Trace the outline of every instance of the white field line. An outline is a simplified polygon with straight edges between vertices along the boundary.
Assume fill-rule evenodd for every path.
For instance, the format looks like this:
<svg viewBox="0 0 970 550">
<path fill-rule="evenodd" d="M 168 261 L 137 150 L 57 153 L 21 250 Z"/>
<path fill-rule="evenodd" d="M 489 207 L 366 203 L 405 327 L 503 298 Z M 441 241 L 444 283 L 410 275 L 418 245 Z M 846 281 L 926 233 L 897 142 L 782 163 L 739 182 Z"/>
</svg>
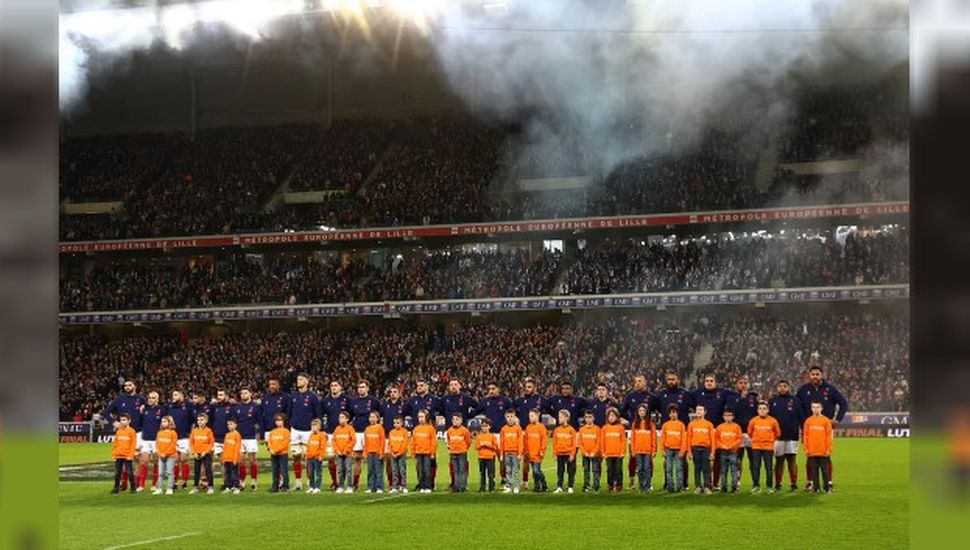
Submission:
<svg viewBox="0 0 970 550">
<path fill-rule="evenodd" d="M 199 535 L 202 534 L 199 532 L 191 532 L 182 534 L 156 538 L 122 545 L 106 547 L 104 550 L 119 550 L 119 549 L 132 547 L 173 540 Z"/>
<path fill-rule="evenodd" d="M 395 494 L 364 501 L 363 503 L 370 503 L 389 500 L 407 496 L 406 494 Z"/>
</svg>

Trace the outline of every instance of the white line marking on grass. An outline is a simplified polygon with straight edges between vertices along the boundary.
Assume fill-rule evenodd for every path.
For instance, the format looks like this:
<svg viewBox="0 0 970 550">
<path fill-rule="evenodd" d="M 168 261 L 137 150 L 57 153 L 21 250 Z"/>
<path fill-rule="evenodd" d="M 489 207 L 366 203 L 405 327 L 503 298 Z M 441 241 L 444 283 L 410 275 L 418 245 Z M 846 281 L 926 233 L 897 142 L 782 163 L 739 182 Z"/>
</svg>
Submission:
<svg viewBox="0 0 970 550">
<path fill-rule="evenodd" d="M 104 550 L 115 550 L 154 543 L 174 540 L 194 536 L 200 535 L 202 532 L 191 532 L 183 534 L 157 538 L 122 545 L 106 547 Z"/>
<path fill-rule="evenodd" d="M 382 501 L 399 498 L 407 495 L 404 494 L 394 494 L 396 495 L 391 495 L 364 501 L 363 503 L 370 503 Z"/>
</svg>

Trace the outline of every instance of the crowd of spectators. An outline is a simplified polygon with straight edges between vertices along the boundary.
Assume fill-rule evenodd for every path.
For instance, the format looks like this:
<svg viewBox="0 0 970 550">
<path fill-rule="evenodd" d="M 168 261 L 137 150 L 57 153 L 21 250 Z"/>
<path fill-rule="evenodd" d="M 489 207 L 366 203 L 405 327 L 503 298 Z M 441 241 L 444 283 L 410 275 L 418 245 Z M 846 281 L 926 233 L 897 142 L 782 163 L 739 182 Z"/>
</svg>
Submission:
<svg viewBox="0 0 970 550">
<path fill-rule="evenodd" d="M 61 146 L 59 158 L 59 178 L 61 199 L 70 202 L 122 201 L 152 184 L 167 166 L 175 150 L 185 146 L 185 137 L 177 134 L 136 134 L 132 135 L 90 137 L 67 140 Z"/>
<path fill-rule="evenodd" d="M 111 339 L 101 336 L 67 336 L 60 343 L 60 394 L 62 419 L 79 415 L 88 420 L 119 392 L 122 380 L 133 377 L 142 392 L 158 390 L 165 401 L 172 388 L 211 396 L 218 389 L 226 389 L 234 395 L 245 386 L 261 394 L 269 377 L 279 378 L 285 388 L 291 387 L 298 372 L 308 372 L 317 391 L 326 392 L 330 380 L 340 380 L 346 387 L 360 379 L 369 381 L 379 397 L 388 385 L 398 385 L 409 396 L 417 379 L 428 380 L 436 393 L 444 393 L 449 380 L 457 377 L 472 396 L 482 398 L 487 383 L 495 380 L 506 395 L 519 396 L 523 379 L 531 376 L 543 393 L 553 393 L 559 380 L 576 380 L 578 395 L 592 396 L 596 383 L 605 382 L 615 399 L 630 391 L 633 376 L 643 374 L 653 392 L 663 387 L 663 373 L 670 369 L 680 374 L 683 387 L 696 388 L 701 375 L 712 372 L 722 386 L 731 386 L 739 375 L 748 375 L 754 391 L 769 394 L 780 377 L 800 385 L 809 366 L 817 364 L 825 368 L 825 377 L 847 396 L 852 410 L 905 410 L 909 405 L 908 319 L 899 313 L 844 313 L 828 311 L 798 318 L 764 314 L 696 314 L 664 322 L 622 317 L 577 320 L 562 324 L 505 325 L 492 322 L 442 325 L 382 324 L 368 328 L 314 329 L 301 332 L 243 332 L 190 338 L 185 335 L 137 336 Z M 703 348 L 714 350 L 707 364 L 695 365 Z"/>
<path fill-rule="evenodd" d="M 296 191 L 327 189 L 343 189 L 354 194 L 378 161 L 380 156 L 386 149 L 393 133 L 393 124 L 373 121 L 357 121 L 350 123 L 342 123 L 311 138 L 306 154 L 300 160 L 289 183 L 289 189 Z"/>
</svg>

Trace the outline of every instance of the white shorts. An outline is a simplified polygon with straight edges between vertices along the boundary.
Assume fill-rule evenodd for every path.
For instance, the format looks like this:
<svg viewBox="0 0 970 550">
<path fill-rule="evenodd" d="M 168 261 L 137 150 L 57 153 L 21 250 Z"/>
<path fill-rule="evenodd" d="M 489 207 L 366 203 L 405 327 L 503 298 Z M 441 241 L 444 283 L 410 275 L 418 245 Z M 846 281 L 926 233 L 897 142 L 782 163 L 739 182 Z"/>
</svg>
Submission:
<svg viewBox="0 0 970 550">
<path fill-rule="evenodd" d="M 786 455 L 794 455 L 798 453 L 798 441 L 775 441 L 774 446 L 774 457 L 780 457 Z"/>
<path fill-rule="evenodd" d="M 309 439 L 311 432 L 293 429 L 291 429 L 290 440 L 290 446 L 292 451 L 296 454 L 302 454 Z"/>
<path fill-rule="evenodd" d="M 142 437 L 142 432 L 138 431 L 140 432 L 136 432 L 136 444 L 135 448 L 136 450 L 140 450 L 142 445 L 144 441 Z"/>
<path fill-rule="evenodd" d="M 245 439 L 241 440 L 241 453 L 258 453 L 258 446 L 257 441 L 254 437 L 253 439 Z"/>
<path fill-rule="evenodd" d="M 141 440 L 137 448 L 138 452 L 142 454 L 149 454 L 153 455 L 156 454 L 156 441 L 151 441 Z"/>
<path fill-rule="evenodd" d="M 189 438 L 181 438 L 177 440 L 176 447 L 177 453 L 182 454 L 189 454 Z"/>
<path fill-rule="evenodd" d="M 360 432 L 357 432 L 355 442 L 353 449 L 354 452 L 362 452 L 364 448 L 365 438 L 364 433 Z"/>
<path fill-rule="evenodd" d="M 742 440 L 741 438 L 740 448 L 749 448 L 750 450 L 751 444 L 751 439 L 750 435 L 746 434 L 742 434 Z"/>
<path fill-rule="evenodd" d="M 215 442 L 213 448 L 213 453 L 214 457 L 216 457 L 221 456 L 221 455 L 223 451 L 223 443 L 221 443 Z"/>
</svg>

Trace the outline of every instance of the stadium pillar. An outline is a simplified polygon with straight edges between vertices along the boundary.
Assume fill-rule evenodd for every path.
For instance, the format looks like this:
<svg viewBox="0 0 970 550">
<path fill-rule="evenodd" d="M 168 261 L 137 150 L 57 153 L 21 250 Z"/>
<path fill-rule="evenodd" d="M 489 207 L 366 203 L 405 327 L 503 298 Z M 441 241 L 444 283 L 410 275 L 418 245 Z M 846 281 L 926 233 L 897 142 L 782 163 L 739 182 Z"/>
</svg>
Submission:
<svg viewBox="0 0 970 550">
<path fill-rule="evenodd" d="M 195 73 L 193 68 L 190 66 L 189 73 L 190 101 L 189 134 L 194 141 L 196 133 L 198 109 L 197 104 L 197 82 Z"/>
</svg>

